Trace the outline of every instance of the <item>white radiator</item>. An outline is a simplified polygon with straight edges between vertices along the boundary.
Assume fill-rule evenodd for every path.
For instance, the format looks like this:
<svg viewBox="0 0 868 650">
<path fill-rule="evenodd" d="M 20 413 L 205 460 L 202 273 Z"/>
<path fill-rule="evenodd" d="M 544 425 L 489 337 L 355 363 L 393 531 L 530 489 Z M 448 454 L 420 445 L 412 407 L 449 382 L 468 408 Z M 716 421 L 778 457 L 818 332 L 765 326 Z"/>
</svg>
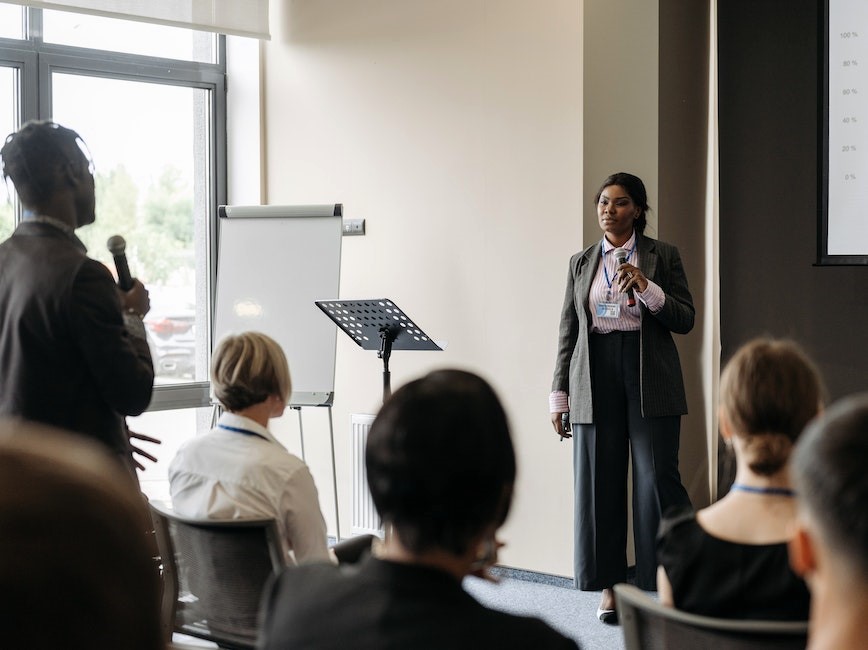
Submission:
<svg viewBox="0 0 868 650">
<path fill-rule="evenodd" d="M 351 414 L 352 465 L 353 469 L 352 520 L 352 535 L 372 534 L 384 537 L 385 532 L 371 497 L 368 485 L 365 461 L 365 447 L 369 431 L 374 419 L 374 415 L 360 414 Z"/>
</svg>

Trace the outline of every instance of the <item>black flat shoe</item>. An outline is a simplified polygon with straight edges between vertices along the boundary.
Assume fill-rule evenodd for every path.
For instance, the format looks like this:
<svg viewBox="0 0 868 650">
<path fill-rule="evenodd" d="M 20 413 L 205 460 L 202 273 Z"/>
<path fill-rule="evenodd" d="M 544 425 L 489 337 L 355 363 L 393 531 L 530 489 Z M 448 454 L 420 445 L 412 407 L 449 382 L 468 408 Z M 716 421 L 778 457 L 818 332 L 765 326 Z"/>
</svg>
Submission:
<svg viewBox="0 0 868 650">
<path fill-rule="evenodd" d="M 617 610 L 613 609 L 606 609 L 598 608 L 596 614 L 599 620 L 605 624 L 610 625 L 618 625 L 619 623 L 618 615 Z"/>
</svg>

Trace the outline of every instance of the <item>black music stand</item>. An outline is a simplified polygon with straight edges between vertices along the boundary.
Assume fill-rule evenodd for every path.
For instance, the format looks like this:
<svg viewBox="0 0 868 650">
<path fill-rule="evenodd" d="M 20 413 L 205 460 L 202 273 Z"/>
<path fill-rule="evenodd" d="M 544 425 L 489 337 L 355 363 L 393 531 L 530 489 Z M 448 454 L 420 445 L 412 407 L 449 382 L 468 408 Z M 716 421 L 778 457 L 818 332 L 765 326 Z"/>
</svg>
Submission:
<svg viewBox="0 0 868 650">
<path fill-rule="evenodd" d="M 364 350 L 378 350 L 378 358 L 383 359 L 383 402 L 391 395 L 389 361 L 392 350 L 443 350 L 433 341 L 392 301 L 386 298 L 362 300 L 318 300 L 314 303 L 343 331 Z"/>
</svg>

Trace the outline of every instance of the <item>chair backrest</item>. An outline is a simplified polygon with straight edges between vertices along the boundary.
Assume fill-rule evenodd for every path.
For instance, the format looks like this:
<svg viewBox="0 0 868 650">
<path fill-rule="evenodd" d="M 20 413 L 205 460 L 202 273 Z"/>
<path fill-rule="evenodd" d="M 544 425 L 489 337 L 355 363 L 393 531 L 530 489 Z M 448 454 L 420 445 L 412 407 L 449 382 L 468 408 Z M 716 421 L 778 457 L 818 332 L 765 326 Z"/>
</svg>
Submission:
<svg viewBox="0 0 868 650">
<path fill-rule="evenodd" d="M 807 642 L 808 622 L 741 620 L 723 619 L 692 614 L 662 605 L 650 596 L 633 585 L 619 584 L 614 587 L 620 623 L 623 631 L 626 650 L 639 650 L 681 648 L 713 648 L 723 650 L 805 649 Z"/>
<path fill-rule="evenodd" d="M 173 630 L 216 642 L 223 647 L 254 648 L 256 643 L 259 603 L 268 578 L 284 568 L 285 561 L 276 520 L 212 520 L 181 517 L 165 507 L 151 502 L 150 507 L 162 563 L 164 584 L 162 610 L 165 637 L 169 641 Z"/>
</svg>

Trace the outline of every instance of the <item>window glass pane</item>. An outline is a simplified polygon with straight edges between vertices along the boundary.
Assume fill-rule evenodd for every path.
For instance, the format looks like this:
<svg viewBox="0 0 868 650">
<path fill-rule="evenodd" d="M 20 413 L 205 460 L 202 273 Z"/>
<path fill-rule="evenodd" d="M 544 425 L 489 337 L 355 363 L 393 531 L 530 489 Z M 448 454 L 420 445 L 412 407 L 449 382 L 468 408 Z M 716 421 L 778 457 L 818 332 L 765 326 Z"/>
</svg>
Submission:
<svg viewBox="0 0 868 650">
<path fill-rule="evenodd" d="M 53 119 L 79 132 L 93 156 L 96 182 L 96 222 L 77 231 L 91 255 L 114 270 L 111 254 L 105 249 L 108 237 L 120 234 L 127 240 L 126 252 L 132 274 L 140 279 L 150 291 L 151 310 L 145 319 L 158 384 L 207 380 L 208 328 L 207 244 L 211 194 L 209 186 L 210 90 L 59 73 L 53 73 Z"/>
<path fill-rule="evenodd" d="M 157 457 L 159 462 L 155 463 L 140 457 L 135 457 L 146 469 L 138 471 L 142 491 L 150 498 L 170 502 L 170 495 L 168 481 L 168 468 L 178 449 L 184 441 L 199 433 L 209 431 L 212 418 L 212 408 L 196 408 L 149 412 L 145 413 L 138 417 L 127 417 L 127 424 L 132 431 L 154 437 L 162 441 L 160 445 L 133 440 L 133 445 L 139 447 Z"/>
<path fill-rule="evenodd" d="M 19 95 L 17 86 L 18 82 L 17 70 L 9 67 L 0 67 L 0 99 L 0 140 L 0 147 L 5 141 L 6 136 L 16 130 L 16 99 Z M 0 241 L 4 240 L 11 234 L 14 223 L 14 206 L 15 192 L 11 181 L 7 181 L 0 192 Z"/>
<path fill-rule="evenodd" d="M 216 34 L 174 27 L 67 12 L 45 10 L 44 15 L 44 41 L 53 43 L 121 52 L 210 63 L 216 62 Z"/>
<path fill-rule="evenodd" d="M 18 39 L 23 39 L 23 7 L 16 5 L 11 5 L 4 3 L 0 3 L 0 37 Z"/>
</svg>

